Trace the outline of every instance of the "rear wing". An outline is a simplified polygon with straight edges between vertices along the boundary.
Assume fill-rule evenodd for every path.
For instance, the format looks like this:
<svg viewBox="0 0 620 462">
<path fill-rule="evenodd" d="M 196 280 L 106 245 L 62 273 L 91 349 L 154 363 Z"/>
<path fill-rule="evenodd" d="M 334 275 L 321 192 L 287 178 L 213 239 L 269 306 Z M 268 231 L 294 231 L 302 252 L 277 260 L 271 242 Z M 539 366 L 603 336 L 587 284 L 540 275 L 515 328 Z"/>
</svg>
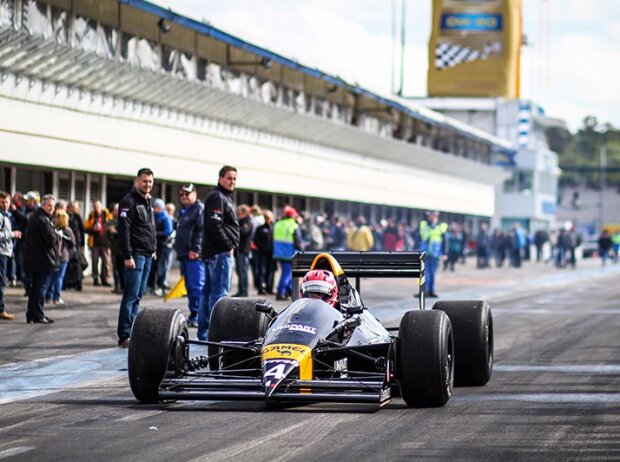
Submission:
<svg viewBox="0 0 620 462">
<path fill-rule="evenodd" d="M 355 288 L 360 292 L 360 281 L 361 277 L 374 278 L 413 278 L 418 280 L 420 303 L 420 308 L 424 310 L 425 266 L 425 253 L 419 251 L 397 252 L 356 252 L 337 251 L 333 252 L 296 252 L 292 259 L 292 273 L 295 296 L 299 291 L 299 281 L 309 270 L 317 268 L 330 269 L 337 277 L 339 272 L 343 272 L 349 280 L 355 278 Z M 332 258 L 336 260 L 337 264 L 335 269 Z"/>
</svg>

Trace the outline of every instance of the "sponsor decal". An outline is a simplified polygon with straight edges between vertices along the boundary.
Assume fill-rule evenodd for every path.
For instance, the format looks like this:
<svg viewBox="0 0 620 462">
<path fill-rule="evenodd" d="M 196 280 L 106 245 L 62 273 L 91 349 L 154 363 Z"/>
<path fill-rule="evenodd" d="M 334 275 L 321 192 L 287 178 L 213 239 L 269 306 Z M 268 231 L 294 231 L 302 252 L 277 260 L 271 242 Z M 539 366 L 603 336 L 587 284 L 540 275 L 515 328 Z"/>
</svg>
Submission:
<svg viewBox="0 0 620 462">
<path fill-rule="evenodd" d="M 128 208 L 124 208 L 120 210 L 119 215 L 120 217 L 125 218 L 127 217 L 127 212 L 128 214 L 129 210 Z"/>
<path fill-rule="evenodd" d="M 391 397 L 391 391 L 389 387 L 383 389 L 382 390 L 380 394 L 380 401 L 382 402 L 390 399 Z"/>
<path fill-rule="evenodd" d="M 308 380 L 312 378 L 312 350 L 309 346 L 294 344 L 272 344 L 262 347 L 261 358 L 264 368 L 269 360 L 295 361 L 300 367 L 300 378 L 304 380 Z"/>
<path fill-rule="evenodd" d="M 315 327 L 305 325 L 301 324 L 289 323 L 278 327 L 276 330 L 283 330 L 296 331 L 303 332 L 311 334 L 316 334 L 317 330 Z"/>
<path fill-rule="evenodd" d="M 337 371 L 346 371 L 348 368 L 348 363 L 347 358 L 343 358 L 334 361 L 334 370 Z"/>
</svg>

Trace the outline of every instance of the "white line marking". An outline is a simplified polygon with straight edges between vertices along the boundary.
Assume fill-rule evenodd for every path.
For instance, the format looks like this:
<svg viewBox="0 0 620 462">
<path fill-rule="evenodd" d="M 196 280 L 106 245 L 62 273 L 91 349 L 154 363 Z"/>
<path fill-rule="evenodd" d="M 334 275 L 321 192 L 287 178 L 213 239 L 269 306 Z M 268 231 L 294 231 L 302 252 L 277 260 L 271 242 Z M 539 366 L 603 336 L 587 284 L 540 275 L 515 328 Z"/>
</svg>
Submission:
<svg viewBox="0 0 620 462">
<path fill-rule="evenodd" d="M 557 373 L 580 374 L 609 375 L 616 375 L 620 374 L 620 365 L 569 364 L 532 365 L 514 365 L 494 364 L 493 371 L 512 372 L 548 372 Z"/>
<path fill-rule="evenodd" d="M 529 402 L 552 403 L 620 403 L 620 393 L 533 393 L 529 394 L 525 393 L 523 394 L 492 394 L 470 395 L 454 395 L 452 399 L 459 401 L 522 401 Z"/>
<path fill-rule="evenodd" d="M 11 448 L 0 451 L 0 459 L 3 459 L 28 452 L 33 450 L 37 448 L 34 447 L 24 446 L 20 446 L 12 448 Z"/>
<path fill-rule="evenodd" d="M 136 421 L 156 415 L 163 413 L 165 411 L 159 410 L 155 410 L 153 411 L 148 411 L 132 414 L 115 420 L 119 421 L 126 422 Z"/>
</svg>

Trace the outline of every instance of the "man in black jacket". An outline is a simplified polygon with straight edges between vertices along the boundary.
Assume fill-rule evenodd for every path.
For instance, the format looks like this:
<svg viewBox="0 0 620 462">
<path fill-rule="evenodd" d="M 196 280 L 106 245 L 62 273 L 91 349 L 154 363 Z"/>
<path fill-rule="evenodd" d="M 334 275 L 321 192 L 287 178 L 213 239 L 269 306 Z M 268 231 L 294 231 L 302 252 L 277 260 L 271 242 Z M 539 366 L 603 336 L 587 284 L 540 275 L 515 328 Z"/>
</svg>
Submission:
<svg viewBox="0 0 620 462">
<path fill-rule="evenodd" d="M 39 323 L 50 324 L 54 321 L 45 315 L 43 310 L 45 298 L 45 294 L 53 274 L 59 267 L 59 236 L 52 223 L 51 218 L 55 203 L 55 198 L 51 195 L 45 195 L 42 199 L 40 206 L 29 218 L 26 234 L 26 244 L 24 250 L 24 266 L 31 278 L 31 285 L 28 294 L 28 303 L 26 317 L 28 323 Z"/>
<path fill-rule="evenodd" d="M 187 323 L 189 327 L 197 327 L 197 322 L 201 296 L 204 288 L 205 272 L 204 263 L 201 259 L 204 220 L 203 216 L 204 205 L 197 197 L 197 192 L 194 185 L 190 183 L 181 186 L 179 193 L 183 207 L 179 213 L 176 231 L 175 249 L 181 268 L 181 272 L 185 279 L 185 284 L 188 295 L 188 306 L 190 313 Z"/>
<path fill-rule="evenodd" d="M 208 340 L 209 321 L 211 310 L 215 302 L 229 293 L 232 268 L 233 250 L 238 247 L 240 234 L 236 211 L 232 197 L 237 177 L 237 169 L 226 165 L 221 168 L 219 172 L 218 186 L 209 193 L 205 202 L 202 257 L 205 262 L 205 282 L 198 315 L 198 327 L 197 336 L 199 340 Z"/>
<path fill-rule="evenodd" d="M 126 349 L 129 345 L 129 340 L 132 324 L 139 310 L 139 304 L 147 285 L 148 277 L 156 248 L 155 222 L 152 209 L 150 192 L 153 186 L 154 178 L 153 172 L 147 168 L 143 168 L 138 171 L 134 184 L 134 188 L 119 202 L 119 223 L 118 227 L 121 250 L 124 261 L 124 276 L 125 286 L 119 312 L 117 335 L 119 346 Z"/>
</svg>

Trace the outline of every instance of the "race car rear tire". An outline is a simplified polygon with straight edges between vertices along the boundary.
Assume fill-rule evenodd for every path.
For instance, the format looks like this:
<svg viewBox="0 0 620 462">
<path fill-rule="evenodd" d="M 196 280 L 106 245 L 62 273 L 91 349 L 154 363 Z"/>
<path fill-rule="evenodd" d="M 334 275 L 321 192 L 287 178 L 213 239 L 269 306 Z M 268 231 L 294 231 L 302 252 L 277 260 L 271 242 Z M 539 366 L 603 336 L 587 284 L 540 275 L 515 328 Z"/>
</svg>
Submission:
<svg viewBox="0 0 620 462">
<path fill-rule="evenodd" d="M 139 401 L 150 404 L 159 402 L 159 387 L 167 372 L 181 368 L 175 362 L 179 356 L 176 346 L 178 342 L 177 338 L 181 337 L 186 341 L 189 337 L 187 325 L 184 317 L 178 309 L 149 308 L 143 308 L 138 314 L 132 326 L 128 356 L 128 371 L 130 386 L 134 395 Z M 180 356 L 186 356 L 187 350 L 185 349 Z"/>
<path fill-rule="evenodd" d="M 411 407 L 437 407 L 445 405 L 452 395 L 454 366 L 454 340 L 451 324 L 447 315 L 439 311 L 423 310 L 416 310 L 405 313 L 400 323 L 399 338 L 397 349 L 397 369 L 401 395 L 406 404 Z"/>
<path fill-rule="evenodd" d="M 444 301 L 435 303 L 432 309 L 445 312 L 450 319 L 453 327 L 455 340 L 455 386 L 483 386 L 491 379 L 493 365 L 493 320 L 489 304 L 483 300 L 473 300 L 471 301 Z"/>
<path fill-rule="evenodd" d="M 211 313 L 208 337 L 209 341 L 217 342 L 226 341 L 236 341 L 249 342 L 264 336 L 270 320 L 266 314 L 256 310 L 256 303 L 267 303 L 266 299 L 232 298 L 222 298 L 214 305 Z M 219 370 L 229 367 L 233 368 L 235 364 L 239 364 L 239 368 L 246 369 L 256 369 L 260 367 L 260 358 L 251 361 L 253 354 L 243 351 L 232 351 L 218 358 L 210 359 L 209 364 L 211 370 Z M 219 347 L 209 345 L 209 357 L 222 351 Z"/>
</svg>

